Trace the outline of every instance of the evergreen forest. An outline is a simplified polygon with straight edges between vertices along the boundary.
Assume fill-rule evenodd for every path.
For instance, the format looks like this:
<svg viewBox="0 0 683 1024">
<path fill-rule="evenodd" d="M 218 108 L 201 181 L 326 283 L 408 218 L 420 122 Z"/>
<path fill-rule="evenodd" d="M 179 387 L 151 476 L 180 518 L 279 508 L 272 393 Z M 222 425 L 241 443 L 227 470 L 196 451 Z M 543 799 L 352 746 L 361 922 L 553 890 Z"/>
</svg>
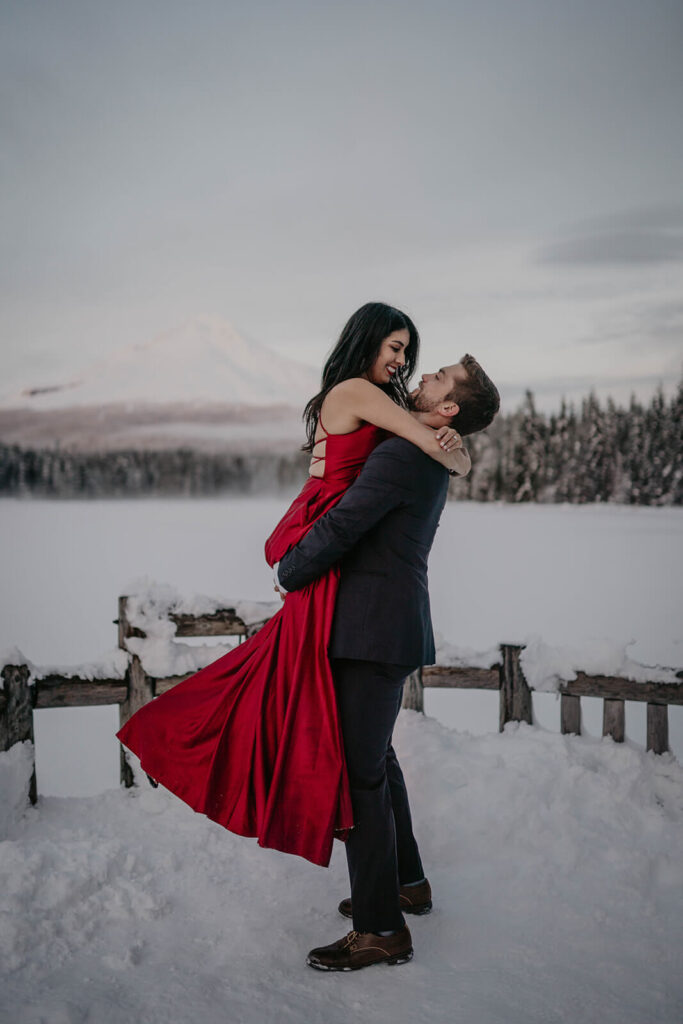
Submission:
<svg viewBox="0 0 683 1024">
<path fill-rule="evenodd" d="M 648 404 L 632 399 L 627 409 L 589 395 L 578 408 L 566 403 L 553 415 L 538 411 L 530 391 L 518 411 L 500 414 L 488 430 L 465 439 L 472 455 L 473 468 L 468 478 L 452 481 L 450 496 L 460 500 L 557 503 L 605 502 L 650 505 L 683 505 L 683 379 L 669 400 L 659 389 Z M 308 460 L 303 454 L 247 456 L 196 451 L 189 448 L 167 451 L 134 449 L 111 452 L 84 452 L 55 447 L 37 449 L 0 444 L 0 494 L 68 498 L 203 495 L 226 493 L 251 494 L 293 492 L 305 478 Z"/>
</svg>

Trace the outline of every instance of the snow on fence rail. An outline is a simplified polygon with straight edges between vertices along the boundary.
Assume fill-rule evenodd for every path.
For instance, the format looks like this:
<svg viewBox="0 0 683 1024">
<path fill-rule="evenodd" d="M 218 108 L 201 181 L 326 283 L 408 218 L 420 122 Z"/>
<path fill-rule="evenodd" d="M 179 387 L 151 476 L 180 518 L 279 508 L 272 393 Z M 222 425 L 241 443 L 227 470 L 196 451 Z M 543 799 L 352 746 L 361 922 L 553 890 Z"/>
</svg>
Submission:
<svg viewBox="0 0 683 1024">
<path fill-rule="evenodd" d="M 150 667 L 172 668 L 183 660 L 174 653 L 174 637 L 238 636 L 242 640 L 254 634 L 271 616 L 280 603 L 260 604 L 236 603 L 235 607 L 207 606 L 201 614 L 186 610 L 170 588 L 162 589 L 166 599 L 160 601 L 158 588 L 150 603 L 149 597 L 119 597 L 118 633 L 119 659 L 111 659 L 99 666 L 86 666 L 89 678 L 67 670 L 41 670 L 6 656 L 1 672 L 0 707 L 0 753 L 25 740 L 34 741 L 33 709 L 119 704 L 121 726 L 145 703 L 179 683 L 222 654 L 217 646 L 185 647 L 194 657 L 194 666 L 184 671 L 153 675 Z M 639 682 L 622 676 L 590 675 L 578 670 L 575 680 L 560 683 L 562 734 L 581 734 L 581 696 L 603 698 L 603 734 L 623 743 L 625 735 L 625 700 L 647 702 L 647 749 L 659 754 L 668 751 L 668 704 L 683 705 L 683 680 L 683 671 L 660 670 L 668 680 Z M 417 670 L 406 682 L 402 707 L 424 711 L 424 687 L 499 690 L 499 731 L 510 721 L 532 722 L 532 688 L 526 680 L 521 663 L 522 644 L 500 644 L 497 660 L 488 667 L 435 665 Z M 133 772 L 121 745 L 121 780 L 127 787 L 134 784 Z M 34 766 L 28 794 L 32 804 L 38 799 Z"/>
</svg>

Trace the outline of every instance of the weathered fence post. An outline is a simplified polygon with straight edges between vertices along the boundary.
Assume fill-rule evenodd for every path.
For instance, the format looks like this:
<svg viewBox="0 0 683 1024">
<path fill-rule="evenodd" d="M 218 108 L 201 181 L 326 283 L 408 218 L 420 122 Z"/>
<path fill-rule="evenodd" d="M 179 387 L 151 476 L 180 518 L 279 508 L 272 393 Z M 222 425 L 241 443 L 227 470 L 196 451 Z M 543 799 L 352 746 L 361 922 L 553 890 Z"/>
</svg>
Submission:
<svg viewBox="0 0 683 1024">
<path fill-rule="evenodd" d="M 16 743 L 30 740 L 35 750 L 33 723 L 34 690 L 28 683 L 30 674 L 28 666 L 5 665 L 2 670 L 4 689 L 0 691 L 0 751 L 6 751 Z M 34 760 L 28 794 L 31 803 L 35 804 L 37 800 L 37 791 L 34 753 Z"/>
<path fill-rule="evenodd" d="M 525 645 L 501 644 L 500 683 L 500 702 L 499 731 L 503 731 L 506 723 L 510 721 L 522 721 L 532 724 L 532 702 L 531 693 L 523 673 L 520 662 L 520 655 Z"/>
<path fill-rule="evenodd" d="M 126 700 L 120 704 L 119 718 L 121 728 L 135 712 L 154 697 L 154 683 L 146 674 L 137 655 L 132 655 L 126 675 L 128 687 L 128 695 Z M 127 615 L 127 596 L 120 596 L 118 606 L 118 647 L 126 651 L 125 639 L 133 635 L 141 636 L 141 632 L 130 625 Z M 120 745 L 120 758 L 121 782 L 127 787 L 134 786 L 134 776 L 123 745 Z"/>
<path fill-rule="evenodd" d="M 658 704 L 647 702 L 647 750 L 659 754 L 667 752 L 669 748 L 668 743 L 668 706 L 664 704 Z"/>
<path fill-rule="evenodd" d="M 625 734 L 625 701 L 620 699 L 613 699 L 605 698 L 603 701 L 603 721 L 602 736 L 611 736 L 615 742 L 624 742 Z"/>
<path fill-rule="evenodd" d="M 422 668 L 418 668 L 406 678 L 404 685 L 402 704 L 402 708 L 418 711 L 424 713 L 424 689 L 422 681 Z"/>
<path fill-rule="evenodd" d="M 561 696 L 561 734 L 581 735 L 581 714 L 580 697 L 562 693 Z"/>
</svg>

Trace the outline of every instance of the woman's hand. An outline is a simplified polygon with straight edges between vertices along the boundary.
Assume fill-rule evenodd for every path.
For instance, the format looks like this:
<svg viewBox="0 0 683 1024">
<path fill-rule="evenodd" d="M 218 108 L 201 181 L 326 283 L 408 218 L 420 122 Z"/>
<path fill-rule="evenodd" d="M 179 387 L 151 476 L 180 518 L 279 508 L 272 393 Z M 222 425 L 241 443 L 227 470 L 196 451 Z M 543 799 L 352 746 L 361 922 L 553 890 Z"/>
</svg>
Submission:
<svg viewBox="0 0 683 1024">
<path fill-rule="evenodd" d="M 452 428 L 444 426 L 432 434 L 435 442 L 433 450 L 426 452 L 448 469 L 450 473 L 460 476 L 466 476 L 471 468 L 471 462 L 468 450 L 464 447 L 462 437 Z"/>
<path fill-rule="evenodd" d="M 436 433 L 436 438 L 439 442 L 442 449 L 447 452 L 451 452 L 463 447 L 463 439 L 454 428 L 443 426 Z"/>
</svg>

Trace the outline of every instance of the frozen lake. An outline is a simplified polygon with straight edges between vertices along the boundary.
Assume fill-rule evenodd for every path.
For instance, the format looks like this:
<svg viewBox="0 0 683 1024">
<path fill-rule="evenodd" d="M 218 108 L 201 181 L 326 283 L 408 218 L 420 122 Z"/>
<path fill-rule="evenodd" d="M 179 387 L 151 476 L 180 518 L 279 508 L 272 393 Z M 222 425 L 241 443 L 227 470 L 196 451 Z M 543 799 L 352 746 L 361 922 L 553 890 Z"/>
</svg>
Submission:
<svg viewBox="0 0 683 1024">
<path fill-rule="evenodd" d="M 451 503 L 445 508 L 431 558 L 430 581 L 435 628 L 451 643 L 483 650 L 500 642 L 524 642 L 533 638 L 578 649 L 600 640 L 629 646 L 629 657 L 645 663 L 683 667 L 681 612 L 683 605 L 683 510 L 605 506 L 514 506 Z M 224 499 L 64 502 L 3 500 L 0 504 L 4 581 L 0 603 L 0 648 L 19 647 L 33 663 L 76 663 L 96 658 L 116 644 L 116 599 L 143 577 L 171 584 L 183 592 L 268 601 L 272 596 L 270 574 L 263 557 L 263 542 L 289 503 L 287 499 Z M 46 795 L 87 795 L 118 785 L 117 708 L 42 710 L 36 713 L 38 789 Z M 473 691 L 426 691 L 426 711 L 453 728 L 479 734 L 497 730 L 498 694 Z M 536 721 L 543 727 L 559 731 L 559 701 L 554 694 L 533 694 Z M 627 704 L 627 738 L 644 745 L 645 705 Z M 669 708 L 671 749 L 683 761 L 683 707 Z M 601 731 L 601 701 L 583 699 L 584 731 L 597 737 Z"/>
</svg>

